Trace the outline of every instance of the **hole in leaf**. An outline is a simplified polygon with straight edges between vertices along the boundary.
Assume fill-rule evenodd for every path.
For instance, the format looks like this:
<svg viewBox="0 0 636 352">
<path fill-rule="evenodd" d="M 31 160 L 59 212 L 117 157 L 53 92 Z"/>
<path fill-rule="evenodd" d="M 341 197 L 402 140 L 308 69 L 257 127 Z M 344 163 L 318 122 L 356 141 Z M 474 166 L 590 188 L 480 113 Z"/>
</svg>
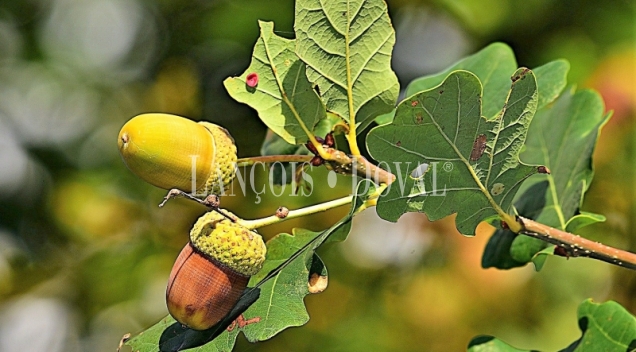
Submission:
<svg viewBox="0 0 636 352">
<path fill-rule="evenodd" d="M 316 273 L 312 273 L 310 276 L 308 284 L 308 291 L 311 293 L 318 293 L 322 292 L 327 288 L 328 282 L 328 277 L 326 276 L 320 275 Z"/>
<path fill-rule="evenodd" d="M 426 163 L 422 163 L 424 164 L 419 164 L 417 168 L 416 168 L 411 172 L 410 177 L 417 180 L 417 179 L 421 179 L 425 174 L 427 172 L 428 168 L 429 165 Z"/>
<path fill-rule="evenodd" d="M 491 194 L 494 196 L 500 195 L 505 189 L 505 185 L 501 183 L 495 183 L 491 189 Z"/>
</svg>

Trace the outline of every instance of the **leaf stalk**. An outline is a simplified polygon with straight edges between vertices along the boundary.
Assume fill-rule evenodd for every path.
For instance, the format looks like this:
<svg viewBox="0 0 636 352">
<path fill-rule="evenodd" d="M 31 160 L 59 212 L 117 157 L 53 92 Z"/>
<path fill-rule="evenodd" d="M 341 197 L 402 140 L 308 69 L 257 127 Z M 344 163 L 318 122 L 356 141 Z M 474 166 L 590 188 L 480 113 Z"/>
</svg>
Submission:
<svg viewBox="0 0 636 352">
<path fill-rule="evenodd" d="M 350 204 L 353 200 L 353 195 L 314 205 L 294 210 L 290 210 L 286 217 L 282 218 L 277 215 L 273 215 L 259 219 L 247 220 L 239 220 L 240 224 L 250 229 L 255 229 L 288 220 L 321 212 L 322 212 L 348 204 Z"/>
</svg>

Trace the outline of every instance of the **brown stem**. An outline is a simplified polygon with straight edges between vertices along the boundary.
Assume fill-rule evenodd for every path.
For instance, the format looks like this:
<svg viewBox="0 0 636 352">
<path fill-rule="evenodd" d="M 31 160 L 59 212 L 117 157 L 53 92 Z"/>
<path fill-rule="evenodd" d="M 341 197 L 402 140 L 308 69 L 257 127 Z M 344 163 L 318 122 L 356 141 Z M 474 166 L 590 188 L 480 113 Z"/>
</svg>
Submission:
<svg viewBox="0 0 636 352">
<path fill-rule="evenodd" d="M 159 205 L 159 207 L 164 207 L 167 202 L 171 199 L 178 197 L 183 197 L 196 202 L 220 214 L 231 221 L 236 222 L 237 220 L 229 215 L 223 210 L 219 208 L 220 202 L 219 196 L 213 194 L 209 195 L 204 199 L 200 199 L 188 193 L 175 188 L 170 190 Z"/>
<path fill-rule="evenodd" d="M 586 239 L 577 235 L 553 228 L 526 218 L 519 217 L 518 219 L 523 228 L 519 233 L 545 241 L 563 248 L 569 256 L 574 256 L 588 257 L 630 269 L 636 269 L 636 254 L 611 247 L 604 244 Z"/>
<path fill-rule="evenodd" d="M 339 150 L 332 148 L 327 148 L 327 153 L 330 154 L 330 159 L 326 161 L 326 165 L 331 169 L 338 173 L 348 175 L 354 175 L 372 180 L 378 184 L 386 184 L 388 185 L 395 181 L 396 177 L 395 175 L 373 164 L 360 155 L 352 155 L 350 156 Z"/>
<path fill-rule="evenodd" d="M 255 156 L 251 157 L 241 158 L 237 160 L 237 167 L 249 166 L 258 163 L 265 163 L 267 164 L 277 162 L 301 162 L 299 163 L 308 162 L 314 157 L 310 155 L 297 155 L 277 155 L 259 156 Z"/>
</svg>

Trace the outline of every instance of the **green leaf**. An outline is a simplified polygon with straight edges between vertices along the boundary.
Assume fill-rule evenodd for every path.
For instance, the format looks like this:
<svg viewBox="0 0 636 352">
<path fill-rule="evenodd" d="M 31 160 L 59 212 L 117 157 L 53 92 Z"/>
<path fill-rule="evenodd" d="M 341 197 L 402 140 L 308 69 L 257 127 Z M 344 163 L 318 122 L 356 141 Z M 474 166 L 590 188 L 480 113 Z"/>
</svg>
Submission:
<svg viewBox="0 0 636 352">
<path fill-rule="evenodd" d="M 307 248 L 301 255 L 290 263 L 274 277 L 261 286 L 261 298 L 244 313 L 246 319 L 257 318 L 261 320 L 257 323 L 248 325 L 241 329 L 249 341 L 254 342 L 268 339 L 288 327 L 304 325 L 310 318 L 304 304 L 303 298 L 309 294 L 308 287 L 311 267 L 319 267 L 323 269 L 316 274 L 327 278 L 327 271 L 319 257 L 315 255 L 312 248 Z M 322 234 L 301 229 L 294 229 L 293 234 L 280 234 L 270 240 L 268 244 L 267 262 L 260 274 L 256 275 L 250 280 L 251 284 L 255 284 L 267 275 L 269 271 L 273 270 L 305 245 Z M 348 233 L 350 225 L 348 221 L 344 226 L 333 229 L 332 234 L 337 228 Z"/>
<path fill-rule="evenodd" d="M 260 118 L 269 128 L 290 144 L 301 144 L 307 142 L 310 135 L 318 121 L 324 118 L 326 113 L 324 105 L 308 80 L 306 76 L 304 63 L 298 59 L 295 53 L 295 41 L 286 39 L 273 34 L 273 23 L 259 21 L 261 34 L 255 46 L 251 63 L 247 70 L 239 77 L 230 77 L 225 80 L 224 84 L 228 92 L 235 100 L 248 105 L 257 110 Z M 246 82 L 248 74 L 257 74 L 259 83 L 254 87 L 250 87 Z"/>
<path fill-rule="evenodd" d="M 587 299 L 578 308 L 578 322 L 583 336 L 560 352 L 595 352 L 599 351 L 610 352 L 631 352 L 636 351 L 636 319 L 619 304 L 612 301 L 600 304 Z M 468 348 L 468 352 L 519 352 L 528 351 L 515 348 L 502 341 L 491 336 L 477 336 L 470 342 Z"/>
<path fill-rule="evenodd" d="M 469 343 L 467 351 L 470 352 L 530 352 L 527 350 L 523 350 L 515 348 L 496 338 L 492 336 L 484 336 L 486 335 L 473 338 Z"/>
<path fill-rule="evenodd" d="M 532 260 L 536 254 L 540 252 L 549 246 L 549 243 L 533 238 L 526 236 L 517 236 L 512 242 L 509 251 L 510 251 L 510 255 L 514 260 L 523 264 L 524 265 Z"/>
<path fill-rule="evenodd" d="M 269 130 L 268 130 L 261 149 L 261 155 L 267 156 L 270 155 L 311 155 L 311 152 L 303 145 L 296 145 L 287 143 L 283 138 Z M 285 164 L 277 164 L 273 165 L 269 172 L 270 182 L 276 185 L 291 184 L 296 177 L 295 171 L 297 171 L 301 165 L 295 165 L 291 163 L 287 163 Z"/>
<path fill-rule="evenodd" d="M 378 125 L 381 125 L 390 123 L 393 119 L 395 115 L 396 110 L 394 109 L 389 112 L 381 115 L 376 118 L 375 121 Z"/>
<path fill-rule="evenodd" d="M 527 217 L 547 225 L 571 232 L 591 224 L 605 220 L 605 216 L 579 211 L 585 193 L 593 177 L 593 173 L 591 157 L 601 129 L 610 116 L 603 114 L 604 108 L 602 100 L 598 94 L 589 90 L 574 92 L 570 89 L 560 96 L 554 104 L 537 112 L 529 131 L 525 151 L 521 154 L 522 161 L 546 165 L 552 174 L 536 176 L 526 181 L 521 187 L 523 198 L 527 201 L 544 199 L 545 207 L 539 214 Z M 509 254 L 521 266 L 532 260 L 536 267 L 538 271 L 548 255 L 553 255 L 554 246 L 548 246 L 545 242 L 535 238 L 520 236 L 510 241 L 508 249 L 496 232 L 490 240 L 497 244 L 498 255 L 490 252 L 489 256 L 505 258 Z M 548 188 L 541 192 L 525 192 L 541 182 L 548 182 Z"/>
<path fill-rule="evenodd" d="M 590 352 L 598 351 L 617 352 L 636 351 L 636 319 L 617 302 L 609 301 L 601 304 L 595 303 L 588 299 L 579 306 L 578 313 L 578 320 L 582 335 L 580 339 L 563 351 Z"/>
<path fill-rule="evenodd" d="M 281 137 L 277 134 L 272 131 L 273 130 L 268 130 L 260 150 L 261 154 L 265 156 L 272 155 L 290 155 L 299 154 L 308 155 L 309 152 L 305 146 L 301 144 L 302 145 L 291 144 L 287 142 Z"/>
<path fill-rule="evenodd" d="M 520 262 L 512 255 L 511 250 L 512 243 L 516 239 L 518 235 L 509 230 L 501 229 L 497 229 L 490 238 L 484 250 L 481 263 L 483 269 L 493 267 L 500 269 L 508 269 L 523 266 L 528 262 Z"/>
<path fill-rule="evenodd" d="M 545 248 L 536 253 L 532 259 L 532 262 L 535 268 L 535 271 L 540 271 L 543 267 L 548 257 L 549 256 L 554 255 L 555 250 L 556 246 L 552 245 L 547 245 L 544 243 Z"/>
<path fill-rule="evenodd" d="M 481 115 L 481 84 L 475 75 L 466 71 L 455 71 L 438 87 L 409 97 L 399 104 L 394 120 L 391 124 L 379 126 L 370 131 L 367 140 L 368 149 L 374 159 L 387 167 L 394 165 L 397 179 L 379 199 L 377 207 L 378 214 L 386 220 L 395 221 L 404 213 L 414 211 L 426 213 L 430 220 L 436 220 L 457 212 L 456 225 L 461 234 L 472 235 L 479 222 L 507 211 L 522 181 L 536 172 L 536 168 L 520 163 L 518 156 L 525 140 L 526 132 L 536 108 L 537 94 L 536 79 L 529 69 L 519 69 L 514 73 L 512 86 L 502 112 L 497 118 L 486 120 Z M 429 166 L 421 177 L 423 163 Z"/>
<path fill-rule="evenodd" d="M 567 75 L 570 66 L 567 60 L 556 60 L 543 65 L 532 70 L 535 74 L 539 91 L 538 108 L 539 109 L 554 101 L 561 93 L 567 84 Z"/>
<path fill-rule="evenodd" d="M 346 121 L 351 122 L 353 118 L 361 131 L 378 116 L 394 109 L 399 91 L 399 85 L 397 77 L 391 68 L 391 56 L 395 40 L 395 36 L 384 0 L 335 0 L 331 1 L 309 0 L 297 0 L 295 13 L 296 53 L 307 65 L 307 76 L 312 83 L 317 84 L 328 110 L 337 114 Z"/>
<path fill-rule="evenodd" d="M 296 154 L 307 155 L 311 154 L 307 148 L 303 145 L 298 145 L 287 143 L 283 138 L 269 130 L 261 147 L 261 155 L 267 156 L 268 155 L 291 155 Z M 331 132 L 333 127 L 338 121 L 336 117 L 333 114 L 327 113 L 327 117 L 319 121 L 315 126 L 313 131 L 316 136 L 324 137 Z"/>
<path fill-rule="evenodd" d="M 577 231 L 577 230 L 581 228 L 595 223 L 602 222 L 606 220 L 605 216 L 598 214 L 582 211 L 576 215 L 569 219 L 566 225 L 566 231 L 573 233 Z"/>
<path fill-rule="evenodd" d="M 501 43 L 493 43 L 480 51 L 457 62 L 442 72 L 432 75 L 419 78 L 412 81 L 406 88 L 406 96 L 410 96 L 418 92 L 428 90 L 438 85 L 452 72 L 458 70 L 465 70 L 474 73 L 479 79 L 483 86 L 483 98 L 482 115 L 488 118 L 495 116 L 502 108 L 506 99 L 507 92 L 510 86 L 510 73 L 517 69 L 517 63 L 513 52 L 511 48 L 505 44 Z"/>
<path fill-rule="evenodd" d="M 582 90 L 575 93 L 569 89 L 550 108 L 539 111 L 530 127 L 526 148 L 521 157 L 524 162 L 540 164 L 549 167 L 551 175 L 543 175 L 535 177 L 527 182 L 523 187 L 529 187 L 533 184 L 546 179 L 549 183 L 549 188 L 546 193 L 546 207 L 536 220 L 544 224 L 564 230 L 569 219 L 576 214 L 593 177 L 591 158 L 601 128 L 607 120 L 602 99 L 596 92 L 589 90 Z"/>
<path fill-rule="evenodd" d="M 475 74 L 480 80 L 483 86 L 483 99 L 482 114 L 487 117 L 492 117 L 499 113 L 505 101 L 509 85 L 510 73 L 517 69 L 517 63 L 511 48 L 504 43 L 493 43 L 480 51 L 457 62 L 442 72 L 432 75 L 422 77 L 414 80 L 407 86 L 406 95 L 409 96 L 421 91 L 428 90 L 440 84 L 449 73 L 456 70 L 466 70 Z M 569 68 L 569 63 L 564 60 L 556 60 L 532 70 L 536 77 L 539 95 L 537 109 L 542 107 L 556 99 L 566 85 Z M 382 121 L 386 121 L 389 117 L 385 117 Z"/>
<path fill-rule="evenodd" d="M 295 230 L 293 235 L 281 234 L 271 239 L 267 244 L 268 250 L 263 269 L 250 279 L 249 286 L 230 314 L 215 326 L 205 331 L 197 331 L 183 327 L 168 315 L 158 323 L 127 341 L 127 345 L 140 352 L 175 351 L 195 348 L 194 351 L 207 352 L 231 351 L 239 332 L 243 331 L 248 340 L 253 342 L 268 339 L 288 327 L 303 325 L 309 318 L 302 299 L 310 292 L 308 287 L 309 279 L 315 274 L 327 281 L 327 270 L 321 259 L 315 254 L 315 250 L 325 242 L 345 240 L 350 230 L 352 215 L 375 191 L 374 183 L 363 179 L 358 185 L 350 213 L 329 229 L 319 233 L 303 230 Z M 244 321 L 252 322 L 243 326 L 233 323 L 240 314 Z"/>
</svg>

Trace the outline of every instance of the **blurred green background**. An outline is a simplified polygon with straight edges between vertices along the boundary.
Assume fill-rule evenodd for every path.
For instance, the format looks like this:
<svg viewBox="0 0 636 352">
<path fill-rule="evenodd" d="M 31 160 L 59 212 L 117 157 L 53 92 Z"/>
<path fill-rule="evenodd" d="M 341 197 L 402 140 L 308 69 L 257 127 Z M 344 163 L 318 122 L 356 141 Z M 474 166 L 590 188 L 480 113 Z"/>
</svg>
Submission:
<svg viewBox="0 0 636 352">
<path fill-rule="evenodd" d="M 159 210 L 157 205 L 165 193 L 132 176 L 121 161 L 116 148 L 116 135 L 126 119 L 143 112 L 169 112 L 222 124 L 235 136 L 240 156 L 257 155 L 266 130 L 253 111 L 232 101 L 221 86 L 224 77 L 240 74 L 249 63 L 252 46 L 258 35 L 257 19 L 274 20 L 279 35 L 293 37 L 293 0 L 157 0 L 1 0 L 0 5 L 0 351 L 115 351 L 122 334 L 139 332 L 167 314 L 163 293 L 172 262 L 187 239 L 188 228 L 205 209 L 180 199 Z M 530 267 L 508 271 L 482 270 L 479 261 L 490 231 L 484 226 L 475 238 L 464 238 L 455 231 L 451 218 L 430 224 L 422 214 L 407 214 L 396 224 L 384 223 L 370 210 L 357 217 L 349 241 L 321 250 L 331 275 L 327 291 L 306 298 L 311 320 L 305 327 L 289 329 L 265 343 L 251 344 L 240 338 L 237 351 L 461 351 L 476 334 L 493 334 L 518 347 L 551 350 L 563 348 L 579 336 L 575 308 L 586 298 L 617 301 L 636 313 L 636 273 L 591 260 L 553 257 L 539 274 Z M 614 116 L 603 131 L 594 161 L 597 173 L 583 208 L 606 215 L 609 221 L 589 228 L 583 235 L 636 252 L 636 149 L 634 120 L 636 111 L 636 5 L 633 1 L 549 0 L 395 0 L 388 3 L 398 38 L 392 62 L 403 86 L 416 77 L 436 71 L 496 40 L 511 44 L 522 66 L 534 67 L 560 57 L 571 61 L 570 82 L 581 88 L 599 89 Z M 346 194 L 351 186 L 348 178 L 339 178 L 335 189 L 318 185 L 319 171 L 311 197 L 275 197 L 269 189 L 258 198 L 254 193 L 222 199 L 225 207 L 247 219 L 270 214 L 280 205 L 295 208 Z M 327 227 L 346 212 L 345 208 L 261 230 L 267 238 L 298 225 L 315 230 Z M 267 174 L 256 177 L 265 183 Z"/>
</svg>

